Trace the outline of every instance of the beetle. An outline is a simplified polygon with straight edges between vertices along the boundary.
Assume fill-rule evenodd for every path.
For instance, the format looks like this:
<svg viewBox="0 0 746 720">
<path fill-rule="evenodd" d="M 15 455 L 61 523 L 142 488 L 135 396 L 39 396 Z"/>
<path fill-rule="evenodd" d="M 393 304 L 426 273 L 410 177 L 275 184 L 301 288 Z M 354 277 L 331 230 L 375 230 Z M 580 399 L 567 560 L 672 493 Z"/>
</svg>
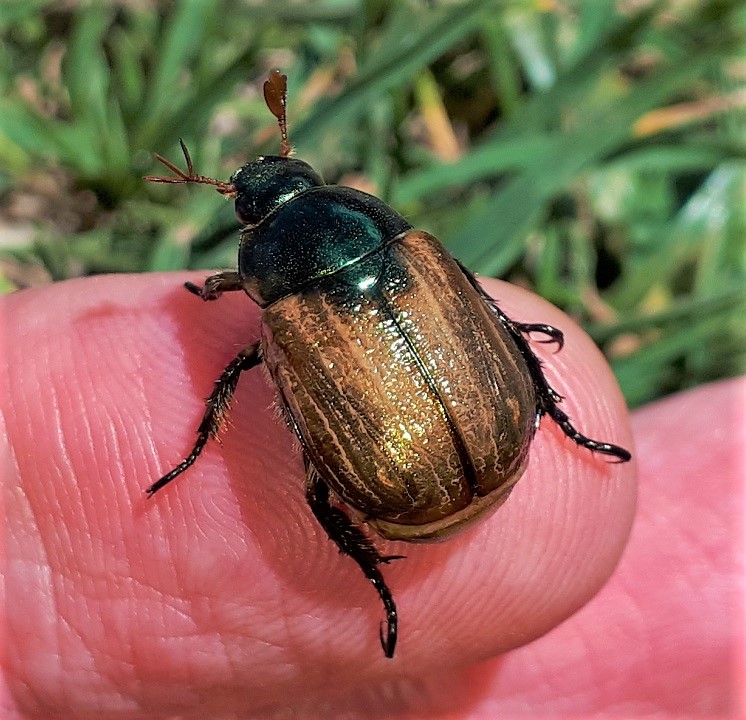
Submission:
<svg viewBox="0 0 746 720">
<path fill-rule="evenodd" d="M 150 497 L 190 467 L 221 426 L 241 374 L 264 361 L 276 388 L 285 419 L 301 445 L 306 470 L 306 498 L 316 519 L 341 552 L 354 560 L 377 591 L 386 613 L 386 630 L 378 628 L 385 657 L 393 657 L 398 635 L 397 607 L 379 567 L 403 556 L 382 555 L 359 525 L 365 524 L 383 538 L 415 542 L 442 539 L 502 505 L 526 468 L 530 445 L 542 417 L 547 415 L 578 445 L 624 463 L 632 457 L 624 447 L 583 436 L 559 406 L 563 398 L 550 386 L 527 338 L 535 332 L 562 349 L 563 332 L 549 325 L 510 320 L 467 269 L 453 258 L 434 236 L 415 230 L 403 217 L 376 197 L 351 188 L 326 184 L 310 165 L 291 156 L 286 117 L 287 77 L 274 69 L 264 84 L 264 100 L 280 126 L 280 154 L 262 156 L 240 167 L 227 183 L 196 174 L 186 146 L 180 139 L 186 172 L 159 154 L 155 155 L 174 175 L 143 178 L 156 183 L 207 184 L 235 202 L 236 216 L 242 225 L 237 270 L 207 276 L 202 287 L 187 281 L 185 288 L 205 301 L 215 301 L 225 292 L 243 291 L 262 308 L 261 339 L 242 350 L 215 381 L 190 455 L 146 490 Z"/>
</svg>

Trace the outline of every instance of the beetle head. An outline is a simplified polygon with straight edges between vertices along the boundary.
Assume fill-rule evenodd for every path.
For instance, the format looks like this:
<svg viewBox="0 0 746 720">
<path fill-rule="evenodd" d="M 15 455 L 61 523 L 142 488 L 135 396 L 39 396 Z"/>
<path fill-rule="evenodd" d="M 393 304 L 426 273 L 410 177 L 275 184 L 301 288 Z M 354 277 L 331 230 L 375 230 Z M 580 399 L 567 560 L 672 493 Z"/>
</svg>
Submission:
<svg viewBox="0 0 746 720">
<path fill-rule="evenodd" d="M 269 110 L 277 119 L 281 137 L 280 152 L 278 156 L 262 156 L 243 166 L 231 177 L 230 184 L 235 189 L 236 213 L 239 221 L 250 228 L 256 226 L 275 209 L 298 194 L 313 187 L 325 184 L 319 176 L 307 163 L 291 157 L 292 148 L 288 140 L 286 107 L 287 91 L 287 76 L 273 69 L 263 86 L 264 99 Z"/>
<path fill-rule="evenodd" d="M 268 108 L 277 119 L 281 135 L 280 153 L 276 156 L 261 156 L 238 169 L 228 183 L 197 174 L 184 141 L 179 140 L 187 168 L 183 170 L 159 154 L 154 156 L 173 172 L 174 176 L 145 176 L 145 180 L 158 183 L 184 184 L 191 183 L 212 185 L 222 195 L 235 199 L 236 214 L 240 222 L 249 228 L 256 226 L 276 208 L 305 190 L 324 184 L 323 180 L 306 162 L 290 157 L 292 148 L 288 141 L 286 109 L 287 76 L 273 69 L 264 85 L 264 97 Z"/>
<path fill-rule="evenodd" d="M 279 156 L 261 156 L 235 172 L 230 181 L 235 190 L 235 204 L 236 214 L 240 222 L 248 227 L 256 226 L 276 208 L 305 190 L 325 184 L 321 178 L 310 165 L 298 159 Z"/>
</svg>

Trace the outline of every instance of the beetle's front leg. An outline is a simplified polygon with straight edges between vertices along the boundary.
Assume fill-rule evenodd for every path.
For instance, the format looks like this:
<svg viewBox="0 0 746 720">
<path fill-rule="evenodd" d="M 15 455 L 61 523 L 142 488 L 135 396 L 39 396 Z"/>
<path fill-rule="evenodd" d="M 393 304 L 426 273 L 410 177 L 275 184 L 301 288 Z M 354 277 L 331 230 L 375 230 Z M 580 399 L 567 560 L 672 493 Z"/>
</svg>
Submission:
<svg viewBox="0 0 746 720">
<path fill-rule="evenodd" d="M 238 382 L 239 377 L 243 371 L 250 369 L 262 362 L 258 342 L 242 350 L 235 359 L 229 363 L 215 383 L 212 391 L 206 402 L 206 409 L 197 431 L 198 438 L 191 452 L 182 462 L 152 485 L 146 490 L 147 496 L 151 496 L 186 470 L 194 463 L 204 448 L 209 438 L 216 436 L 224 419 Z"/>
<path fill-rule="evenodd" d="M 393 657 L 397 639 L 397 609 L 392 595 L 380 571 L 377 566 L 404 556 L 381 556 L 371 542 L 343 511 L 330 503 L 328 487 L 313 466 L 308 463 L 306 497 L 314 515 L 328 536 L 338 547 L 341 553 L 348 555 L 356 561 L 365 576 L 373 585 L 377 591 L 385 608 L 387 621 L 387 631 L 380 630 L 380 642 L 387 658 Z"/>
<path fill-rule="evenodd" d="M 243 290 L 243 281 L 238 272 L 232 271 L 227 271 L 210 276 L 206 278 L 203 287 L 201 287 L 191 282 L 185 282 L 184 287 L 190 292 L 200 297 L 206 301 L 212 301 L 217 299 L 225 292 Z"/>
</svg>

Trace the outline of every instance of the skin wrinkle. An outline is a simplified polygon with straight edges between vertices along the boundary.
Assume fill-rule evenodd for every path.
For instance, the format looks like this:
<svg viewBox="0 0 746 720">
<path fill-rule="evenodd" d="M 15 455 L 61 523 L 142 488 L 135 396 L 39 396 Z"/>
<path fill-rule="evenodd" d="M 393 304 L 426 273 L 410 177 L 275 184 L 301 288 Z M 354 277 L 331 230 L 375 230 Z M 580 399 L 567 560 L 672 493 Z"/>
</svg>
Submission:
<svg viewBox="0 0 746 720">
<path fill-rule="evenodd" d="M 158 615 L 162 625 L 166 628 L 166 607 L 160 602 L 165 598 L 172 598 L 175 600 L 181 597 L 181 604 L 189 608 L 191 604 L 188 598 L 183 596 L 183 589 L 177 579 L 174 578 L 174 572 L 169 572 L 169 583 L 162 583 L 159 587 L 151 586 L 149 582 L 146 586 L 153 587 L 159 596 L 159 603 L 157 603 L 161 610 Z M 173 557 L 170 547 L 171 545 L 170 534 L 162 537 L 158 540 L 164 547 L 166 557 Z M 178 611 L 188 622 L 194 622 L 186 611 L 182 612 Z M 174 588 L 170 591 L 166 590 L 170 587 Z M 168 626 L 170 627 L 172 623 L 168 622 Z M 177 502 L 178 506 L 183 503 Z M 169 569 L 173 570 L 172 565 Z M 163 567 L 162 563 L 159 567 Z"/>
<path fill-rule="evenodd" d="M 222 498 L 218 499 L 216 495 L 212 493 L 207 495 L 202 495 L 199 499 L 202 520 L 194 530 L 199 536 L 201 540 L 207 543 L 212 535 L 224 537 L 235 536 L 235 541 L 226 544 L 225 552 L 232 560 L 237 561 L 248 548 L 248 540 L 242 533 L 238 532 L 238 513 L 229 513 L 220 506 L 225 503 Z M 224 466 L 221 462 L 221 471 L 225 472 Z"/>
<path fill-rule="evenodd" d="M 135 398 L 133 405 L 110 404 L 106 407 L 113 407 L 111 428 L 113 445 L 117 462 L 116 472 L 111 473 L 113 483 L 125 478 L 127 465 L 133 465 L 136 458 L 148 459 L 157 457 L 155 447 L 151 412 L 146 399 L 143 359 L 135 353 L 130 352 L 130 347 L 124 347 L 101 353 L 102 362 L 106 363 L 107 375 L 113 378 L 117 384 L 126 385 L 126 392 Z M 134 358 L 135 370 L 130 372 L 120 382 L 119 366 L 110 367 L 109 358 L 118 358 L 117 350 L 125 352 Z M 116 510 L 123 515 L 133 511 L 133 498 L 131 493 L 125 492 L 115 494 L 118 501 Z M 132 432 L 138 425 L 143 429 L 139 432 Z M 135 407 L 139 410 L 137 417 L 133 411 Z M 107 390 L 112 391 L 112 387 L 109 383 Z"/>
<path fill-rule="evenodd" d="M 599 655 L 594 649 L 600 640 L 605 643 L 608 638 L 607 631 L 611 628 L 604 628 L 604 634 L 600 635 L 595 632 L 581 632 L 577 634 L 576 638 L 579 648 L 576 662 L 572 665 L 576 671 L 582 665 L 588 666 L 590 672 L 593 664 L 599 662 Z M 603 689 L 596 681 L 593 691 L 594 694 L 603 694 Z M 614 677 L 610 677 L 605 680 L 610 684 L 614 684 Z M 614 670 L 623 675 L 623 670 L 617 666 Z M 582 697 L 582 691 L 577 691 L 576 694 Z M 572 696 L 570 694 L 567 699 L 572 700 Z"/>
<path fill-rule="evenodd" d="M 560 526 L 567 528 L 563 534 L 565 547 L 576 547 L 572 534 L 577 528 L 575 523 L 562 523 L 562 516 L 566 513 L 565 506 L 572 507 L 574 494 L 581 491 L 571 477 L 565 486 L 565 492 L 560 496 L 564 504 L 550 503 L 551 516 L 541 523 L 541 527 L 548 528 L 547 537 L 541 543 L 542 547 L 551 548 L 555 547 L 554 537 L 556 533 L 556 528 Z M 561 582 L 557 582 L 557 575 L 545 579 L 551 584 L 545 587 L 542 595 L 535 599 L 534 610 L 540 615 L 548 609 L 553 609 L 547 594 L 551 595 L 553 590 L 555 595 L 561 595 L 562 588 L 568 584 Z M 580 450 L 561 448 L 557 454 L 550 457 L 548 462 L 542 459 L 541 465 L 542 469 L 548 464 L 554 467 L 562 453 L 567 452 L 573 457 L 583 457 Z M 531 578 L 536 571 L 534 563 L 526 561 L 524 556 L 524 571 L 519 574 L 517 579 L 524 577 Z M 577 565 L 573 563 L 572 572 L 573 582 L 577 583 L 576 578 L 582 577 L 583 573 Z M 512 607 L 508 606 L 501 609 L 509 617 Z M 540 550 L 535 556 L 540 559 L 545 553 Z M 564 436 L 560 433 L 560 440 L 564 442 Z M 597 458 L 591 462 L 604 462 Z M 545 420 L 546 425 L 552 425 L 550 421 Z M 569 537 L 565 535 L 568 529 L 570 533 Z M 539 547 L 534 539 L 534 546 Z M 544 442 L 540 438 L 537 443 Z"/>
<path fill-rule="evenodd" d="M 601 478 L 594 489 L 597 494 L 589 495 L 582 487 L 582 479 L 577 479 L 573 476 L 581 474 L 572 472 L 569 481 L 564 484 L 561 502 L 553 506 L 553 513 L 546 523 L 548 530 L 547 547 L 561 546 L 561 540 L 568 550 L 568 564 L 572 571 L 554 578 L 552 583 L 547 589 L 544 606 L 549 607 L 556 596 L 561 596 L 570 584 L 575 584 L 592 575 L 593 556 L 593 548 L 599 545 L 599 530 L 586 523 L 572 522 L 562 523 L 562 516 L 567 514 L 582 501 L 592 504 L 594 514 L 608 516 L 614 512 L 606 501 L 610 477 Z M 601 465 L 598 472 L 608 476 L 607 461 L 597 457 L 595 460 Z M 559 456 L 553 456 L 550 477 L 559 471 Z M 568 447 L 567 451 L 574 454 L 573 449 Z M 558 531 L 561 526 L 564 532 Z"/>
<path fill-rule="evenodd" d="M 63 381 L 60 374 L 60 382 L 55 382 L 57 376 L 54 371 L 59 369 L 65 371 L 75 353 L 75 345 L 66 340 L 65 346 L 58 349 L 56 356 L 64 360 L 61 369 L 55 361 L 52 365 L 53 370 L 51 380 L 52 392 L 54 400 L 52 404 L 54 415 L 53 427 L 57 430 L 59 442 L 58 447 L 64 463 L 64 468 L 74 477 L 75 460 L 68 448 L 72 448 L 75 453 L 80 448 L 91 447 L 91 437 L 80 439 L 77 435 L 77 425 L 72 425 L 72 433 L 68 440 L 65 427 L 70 428 L 70 424 L 64 421 L 65 410 L 74 408 L 77 400 L 80 396 L 79 390 L 75 393 L 68 383 Z M 75 418 L 87 424 L 89 420 L 81 414 Z M 72 378 L 77 386 L 77 373 Z"/>
<path fill-rule="evenodd" d="M 89 535 L 92 545 L 97 538 L 101 544 L 124 551 L 126 530 L 122 518 L 126 518 L 131 511 L 131 506 L 126 493 L 119 489 L 121 483 L 116 481 L 125 476 L 125 459 L 129 453 L 129 435 L 126 422 L 123 418 L 121 406 L 107 404 L 109 422 L 100 422 L 100 430 L 104 443 L 103 451 L 109 461 L 113 458 L 113 463 L 106 468 L 106 478 L 101 478 L 101 483 L 114 489 L 111 493 L 112 502 L 103 507 L 106 512 L 106 522 L 99 525 L 98 533 Z M 84 416 L 82 421 L 88 434 L 91 435 L 91 420 Z M 90 509 L 93 516 L 100 512 L 98 502 Z M 98 412 L 91 418 L 96 422 Z"/>
<path fill-rule="evenodd" d="M 64 438 L 59 404 L 57 401 L 58 396 L 53 388 L 50 394 L 52 415 L 51 422 L 48 423 L 47 428 L 52 430 L 57 441 L 56 446 L 57 453 L 53 455 L 54 468 L 53 477 L 62 477 L 66 475 L 72 475 L 72 463 L 68 453 Z M 50 494 L 55 491 L 45 483 L 38 483 L 33 487 L 42 501 L 49 491 Z M 30 498 L 32 513 L 34 505 L 34 494 Z M 66 487 L 62 487 L 63 491 L 70 492 Z M 36 526 L 40 527 L 37 521 Z M 46 505 L 50 504 L 47 500 Z"/>
<path fill-rule="evenodd" d="M 154 592 L 158 591 L 161 597 L 166 599 L 171 597 L 165 587 L 156 588 L 147 578 L 146 567 L 146 563 L 147 559 L 144 553 L 140 552 L 136 552 L 130 557 L 129 562 L 131 577 L 136 586 L 148 589 Z M 138 593 L 134 593 L 134 597 L 138 597 Z M 131 512 L 134 512 L 134 508 Z"/>
<path fill-rule="evenodd" d="M 107 656 L 106 645 L 99 643 L 97 637 L 87 641 L 86 634 L 77 629 L 81 626 L 90 627 L 98 616 L 93 613 L 88 613 L 88 617 L 82 618 L 80 622 L 76 623 L 70 617 L 62 616 L 60 618 L 68 634 L 73 635 L 85 651 L 91 666 L 87 671 L 95 674 L 96 678 L 102 678 L 109 681 L 108 689 L 113 692 L 118 693 L 116 679 L 107 675 L 105 661 L 107 657 L 120 663 L 122 658 L 120 654 Z M 70 577 L 60 577 L 60 587 L 64 584 L 65 579 L 70 581 Z M 98 598 L 90 598 L 91 602 L 95 604 Z M 59 594 L 64 594 L 66 591 L 62 587 Z M 124 661 L 124 667 L 131 663 Z M 68 606 L 71 603 L 60 603 Z M 104 694 L 101 689 L 99 693 Z M 70 596 L 74 595 L 70 591 Z"/>
<path fill-rule="evenodd" d="M 689 565 L 688 549 L 677 545 L 675 529 L 681 526 L 707 528 L 707 522 L 695 508 L 717 509 L 721 523 L 742 516 L 738 503 L 743 485 L 737 470 L 744 465 L 732 451 L 743 444 L 733 435 L 726 444 L 713 443 L 709 433 L 719 427 L 733 425 L 724 421 L 736 392 L 743 394 L 744 382 L 732 381 L 702 388 L 659 403 L 637 413 L 636 432 L 640 457 L 648 459 L 643 468 L 640 512 L 631 543 L 616 575 L 602 593 L 572 622 L 555 630 L 542 650 L 548 660 L 561 656 L 573 629 L 607 628 L 612 617 L 624 628 L 625 637 L 619 640 L 600 635 L 596 656 L 589 660 L 597 670 L 593 679 L 600 682 L 621 657 L 608 656 L 608 647 L 623 647 L 635 673 L 615 673 L 618 682 L 613 694 L 597 695 L 593 707 L 605 709 L 654 707 L 659 715 L 675 717 L 694 711 L 725 716 L 733 706 L 727 695 L 734 668 L 722 651 L 742 641 L 741 630 L 726 621 L 733 605 L 713 586 L 713 578 L 732 586 L 727 576 L 736 570 L 728 543 L 721 546 L 720 564 L 709 567 L 709 578 L 703 577 L 696 595 L 678 581 Z M 552 689 L 563 684 L 556 681 L 536 697 L 536 708 L 554 708 Z M 526 649 L 508 659 L 507 666 L 520 661 Z M 707 628 L 715 622 L 724 635 L 717 637 Z M 708 478 L 708 493 L 698 493 L 703 477 Z M 626 613 L 633 600 L 636 609 L 630 618 Z M 690 448 L 697 448 L 694 459 L 687 456 Z M 571 675 L 566 682 L 571 687 L 577 680 Z M 509 675 L 508 685 L 519 676 Z M 712 450 L 705 457 L 702 452 L 706 447 Z"/>
<path fill-rule="evenodd" d="M 236 522 L 238 513 L 229 515 L 220 506 L 227 502 L 227 498 L 217 492 L 199 496 L 192 496 L 193 500 L 190 509 L 190 514 L 199 514 L 200 523 L 191 531 L 197 538 L 206 544 L 210 543 L 212 537 L 231 537 L 231 542 L 227 544 L 231 559 L 237 560 L 241 550 L 245 550 L 247 546 L 247 541 L 238 530 Z M 224 475 L 226 471 L 225 464 L 216 458 L 215 467 L 215 475 Z"/>
<path fill-rule="evenodd" d="M 100 624 L 101 628 L 101 633 L 99 637 L 92 637 L 90 641 L 86 641 L 85 633 L 73 628 L 90 654 L 100 676 L 109 680 L 112 689 L 117 688 L 117 682 L 121 686 L 123 678 L 118 676 L 119 672 L 130 681 L 135 676 L 135 667 L 134 660 L 128 659 L 134 656 L 135 641 L 132 626 L 122 627 L 122 623 L 117 623 L 115 614 L 110 613 L 103 617 L 100 612 L 96 612 L 96 605 L 101 603 L 95 592 L 90 595 L 87 607 L 92 610 L 87 618 L 81 618 L 77 625 L 89 628 L 95 623 Z M 125 611 L 122 615 L 126 617 L 126 612 L 132 603 L 128 599 L 115 604 L 115 608 L 124 607 Z M 110 652 L 108 648 L 114 639 L 119 640 L 121 644 L 114 642 L 113 647 L 118 647 L 118 652 Z M 100 642 L 104 637 L 107 642 Z"/>
<path fill-rule="evenodd" d="M 568 572 L 559 576 L 552 575 L 549 582 L 545 582 L 541 593 L 537 596 L 531 596 L 532 608 L 536 614 L 543 617 L 555 615 L 555 609 L 556 601 L 561 599 L 568 594 L 567 591 L 576 585 L 579 572 L 578 567 L 573 567 L 572 572 Z M 527 566 L 528 585 L 537 576 L 544 579 L 540 564 L 535 567 Z M 545 556 L 553 546 L 551 533 L 539 547 L 541 557 Z"/>
<path fill-rule="evenodd" d="M 575 651 L 569 668 L 563 669 L 565 674 L 584 677 L 586 681 L 573 687 L 573 683 L 569 681 L 555 700 L 554 706 L 559 711 L 571 712 L 573 707 L 577 707 L 579 701 L 586 704 L 590 703 L 597 694 L 597 687 L 588 688 L 593 685 L 592 678 L 594 674 L 593 666 L 597 656 L 590 652 L 597 634 L 590 638 L 586 635 L 581 634 L 574 639 Z M 557 670 L 553 662 L 539 662 L 538 667 L 541 671 L 541 677 L 548 687 L 557 684 L 556 680 Z"/>
<path fill-rule="evenodd" d="M 51 654 L 61 659 L 62 636 L 64 620 L 60 611 L 60 605 L 52 576 L 53 566 L 47 551 L 47 545 L 43 541 L 40 534 L 38 548 L 44 556 L 31 564 L 41 571 L 46 568 L 46 572 L 35 573 L 38 577 L 42 575 L 46 576 L 48 586 L 51 591 L 50 596 L 52 603 L 52 612 L 49 617 L 59 616 L 63 623 L 55 626 L 56 630 L 56 651 Z M 40 527 L 39 518 L 34 506 L 33 497 L 24 492 L 25 504 L 34 520 L 33 526 L 38 531 Z M 59 421 L 59 409 L 56 403 L 53 403 L 53 411 L 58 422 L 52 424 L 52 427 L 57 429 L 57 437 L 61 437 L 61 425 Z M 12 428 L 9 428 L 9 437 L 11 441 L 11 447 L 14 443 L 12 439 Z M 21 394 L 22 401 L 31 395 Z M 18 474 L 20 478 L 21 466 L 17 463 Z M 42 484 L 41 492 L 44 493 L 46 485 Z M 11 409 L 17 411 L 11 400 Z M 23 417 L 20 413 L 13 413 L 17 417 Z M 7 387 L 12 387 L 12 377 Z M 63 458 L 67 459 L 67 454 L 63 453 Z M 56 394 L 52 394 L 53 399 Z M 33 695 L 33 690 L 29 689 Z"/>
<path fill-rule="evenodd" d="M 88 656 L 84 660 L 88 660 L 91 665 L 97 667 L 92 651 L 78 632 L 64 611 L 68 603 L 61 602 L 61 581 L 55 581 L 54 576 L 52 579 L 52 590 L 53 602 L 57 610 L 57 646 L 61 648 L 70 637 L 76 638 Z M 60 690 L 62 694 L 63 698 L 69 698 L 73 688 L 66 684 L 62 684 Z M 62 673 L 63 677 L 65 673 L 65 655 L 61 654 L 59 656 Z M 70 668 L 70 670 L 76 670 L 81 665 L 79 653 L 76 652 L 76 668 Z"/>
<path fill-rule="evenodd" d="M 211 650 L 208 654 L 206 650 L 201 649 L 197 649 L 197 654 L 203 654 L 209 656 L 209 663 L 201 664 L 196 662 L 191 666 L 187 668 L 187 677 L 191 685 L 196 688 L 200 686 L 205 680 L 205 666 L 214 667 L 217 663 L 229 669 L 228 674 L 229 678 L 237 678 L 236 666 L 232 661 L 225 641 L 221 633 L 217 633 L 215 639 L 216 643 L 211 643 Z M 214 650 L 212 650 L 215 644 L 219 647 L 221 656 L 220 660 L 216 663 Z"/>
<path fill-rule="evenodd" d="M 636 656 L 633 661 L 637 666 L 655 667 L 651 642 L 647 636 L 646 627 L 645 611 L 637 597 L 632 594 L 627 594 L 623 608 L 623 618 L 619 615 L 613 618 L 615 627 L 619 627 L 619 635 L 623 637 L 622 643 L 626 642 L 635 642 Z M 615 667 L 611 680 L 618 682 L 619 674 Z M 637 630 L 635 638 L 628 629 L 631 624 Z M 642 679 L 643 683 L 646 677 L 643 673 Z M 651 694 L 655 692 L 651 688 Z"/>
<path fill-rule="evenodd" d="M 107 416 L 110 422 L 103 426 L 105 430 L 103 437 L 106 443 L 107 457 L 112 458 L 114 467 L 109 471 L 109 480 L 113 481 L 116 478 L 123 478 L 125 471 L 125 460 L 130 451 L 129 438 L 126 430 L 128 426 L 119 407 L 115 406 Z M 110 523 L 116 523 L 128 506 L 120 506 L 123 493 L 115 493 L 116 502 L 113 506 L 109 518 Z M 91 434 L 89 421 L 84 416 L 85 429 Z"/>
</svg>

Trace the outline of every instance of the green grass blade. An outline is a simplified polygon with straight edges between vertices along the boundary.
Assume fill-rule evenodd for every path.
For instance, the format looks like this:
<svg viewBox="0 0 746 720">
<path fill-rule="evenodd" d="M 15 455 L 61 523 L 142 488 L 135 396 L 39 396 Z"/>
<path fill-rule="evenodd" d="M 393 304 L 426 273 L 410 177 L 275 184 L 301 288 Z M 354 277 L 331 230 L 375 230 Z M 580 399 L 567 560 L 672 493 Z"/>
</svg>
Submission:
<svg viewBox="0 0 746 720">
<path fill-rule="evenodd" d="M 175 90 L 181 83 L 185 71 L 196 53 L 202 51 L 204 32 L 209 23 L 209 18 L 218 10 L 215 0 L 183 0 L 175 5 L 174 12 L 167 18 L 165 31 L 160 39 L 154 76 L 148 88 L 146 110 L 141 133 L 145 139 L 157 135 L 158 124 L 171 113 L 174 101 Z"/>
<path fill-rule="evenodd" d="M 108 160 L 105 148 L 108 129 L 108 112 L 109 68 L 102 51 L 103 39 L 110 22 L 110 11 L 102 4 L 94 3 L 80 8 L 63 66 L 66 86 L 69 92 L 71 111 L 80 129 L 87 137 L 87 142 L 79 149 L 81 165 L 92 169 L 93 174 L 98 174 L 105 166 Z"/>
<path fill-rule="evenodd" d="M 475 215 L 450 239 L 449 246 L 460 250 L 462 260 L 476 271 L 488 275 L 501 273 L 522 254 L 525 237 L 543 214 L 548 201 L 569 184 L 580 171 L 601 160 L 630 139 L 634 122 L 646 111 L 663 103 L 712 62 L 710 55 L 692 58 L 686 67 L 673 68 L 623 94 L 597 113 L 586 117 L 580 129 L 555 138 L 552 148 L 535 164 L 510 181 L 492 197 L 483 210 Z"/>
<path fill-rule="evenodd" d="M 381 49 L 362 66 L 359 72 L 341 94 L 334 98 L 318 104 L 311 114 L 298 124 L 293 133 L 294 143 L 313 145 L 324 131 L 352 113 L 363 111 L 368 103 L 378 95 L 404 82 L 471 32 L 478 26 L 482 11 L 495 4 L 490 0 L 472 0 L 448 9 L 446 12 L 430 13 L 431 19 L 418 28 L 410 23 L 409 30 L 403 38 L 392 39 L 382 38 Z"/>
</svg>

